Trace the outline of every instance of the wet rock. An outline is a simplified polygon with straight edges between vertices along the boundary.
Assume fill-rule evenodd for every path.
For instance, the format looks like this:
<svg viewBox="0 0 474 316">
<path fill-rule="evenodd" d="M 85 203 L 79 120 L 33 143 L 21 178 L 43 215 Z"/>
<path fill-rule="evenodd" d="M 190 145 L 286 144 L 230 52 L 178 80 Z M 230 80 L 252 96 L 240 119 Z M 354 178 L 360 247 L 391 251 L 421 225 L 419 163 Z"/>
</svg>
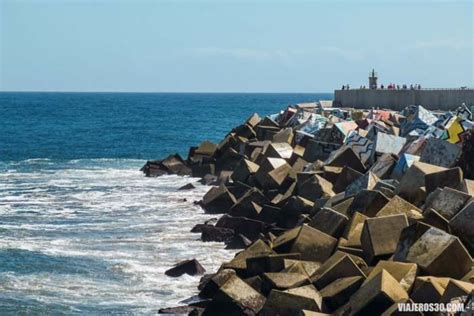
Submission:
<svg viewBox="0 0 474 316">
<path fill-rule="evenodd" d="M 191 174 L 191 169 L 187 167 L 184 160 L 177 154 L 173 154 L 162 160 L 151 161 L 147 161 L 145 165 L 141 169 L 142 173 L 143 171 L 147 177 L 153 177 L 160 176 L 166 174 L 189 175 Z"/>
<path fill-rule="evenodd" d="M 193 275 L 198 275 L 202 274 L 206 271 L 196 259 L 190 259 L 192 260 L 188 260 L 182 261 L 178 263 L 170 269 L 169 269 L 164 273 L 168 276 L 174 277 L 178 277 L 184 274 Z"/>
<path fill-rule="evenodd" d="M 201 240 L 205 242 L 209 242 L 213 241 L 216 242 L 226 242 L 232 239 L 234 235 L 234 230 L 232 229 L 221 227 L 217 227 L 213 225 L 203 225 L 198 228 L 197 228 L 201 233 Z"/>
<path fill-rule="evenodd" d="M 217 185 L 218 183 L 218 177 L 212 174 L 205 174 L 198 182 L 204 185 Z"/>
<path fill-rule="evenodd" d="M 236 275 L 235 271 L 231 269 L 223 269 L 218 272 L 210 277 L 201 287 L 199 294 L 200 297 L 207 298 L 212 298 L 221 286 L 226 282 L 232 277 Z"/>
<path fill-rule="evenodd" d="M 195 186 L 191 183 L 189 183 L 183 186 L 178 189 L 180 191 L 186 190 L 190 190 L 195 189 Z"/>
<path fill-rule="evenodd" d="M 224 310 L 227 315 L 256 315 L 262 308 L 265 302 L 265 297 L 263 296 L 242 280 L 236 276 L 232 276 L 222 285 L 214 296 L 213 299 L 206 308 L 203 313 L 203 315 L 221 315 Z"/>
<path fill-rule="evenodd" d="M 223 215 L 216 224 L 216 227 L 222 227 L 231 229 L 237 234 L 241 234 L 250 239 L 250 240 L 254 240 L 258 237 L 260 233 L 265 231 L 265 225 L 263 222 L 243 217 L 235 217 L 227 215 Z"/>
<path fill-rule="evenodd" d="M 172 307 L 168 308 L 163 308 L 159 309 L 158 314 L 177 315 L 191 315 L 192 312 L 195 315 L 201 315 L 204 309 L 199 307 L 185 305 L 185 306 Z"/>
<path fill-rule="evenodd" d="M 202 201 L 202 205 L 207 213 L 226 213 L 233 205 L 236 201 L 234 196 L 230 193 L 224 185 L 220 185 L 222 186 L 212 188 L 205 194 Z"/>
</svg>

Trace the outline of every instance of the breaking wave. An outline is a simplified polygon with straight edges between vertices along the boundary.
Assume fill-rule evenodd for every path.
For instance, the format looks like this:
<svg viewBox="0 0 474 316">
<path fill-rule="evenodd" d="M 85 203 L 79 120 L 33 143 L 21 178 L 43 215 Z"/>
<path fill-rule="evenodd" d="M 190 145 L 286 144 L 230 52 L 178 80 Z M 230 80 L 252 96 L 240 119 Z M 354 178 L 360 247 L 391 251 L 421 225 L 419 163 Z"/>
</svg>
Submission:
<svg viewBox="0 0 474 316">
<path fill-rule="evenodd" d="M 192 202 L 202 198 L 208 187 L 196 183 L 196 189 L 189 191 L 176 191 L 181 186 L 198 179 L 174 176 L 166 176 L 158 178 L 145 178 L 139 170 L 144 161 L 127 159 L 86 159 L 57 161 L 48 159 L 31 159 L 17 162 L 2 162 L 0 169 L 0 309 L 3 314 L 34 313 L 77 313 L 100 314 L 106 313 L 139 314 L 156 313 L 159 308 L 175 305 L 196 293 L 196 287 L 200 277 L 185 276 L 178 278 L 168 278 L 163 272 L 179 261 L 192 258 L 198 259 L 208 272 L 214 272 L 223 261 L 228 260 L 233 256 L 233 251 L 225 250 L 222 243 L 204 243 L 199 240 L 199 235 L 188 232 L 196 224 L 211 218 Z"/>
</svg>

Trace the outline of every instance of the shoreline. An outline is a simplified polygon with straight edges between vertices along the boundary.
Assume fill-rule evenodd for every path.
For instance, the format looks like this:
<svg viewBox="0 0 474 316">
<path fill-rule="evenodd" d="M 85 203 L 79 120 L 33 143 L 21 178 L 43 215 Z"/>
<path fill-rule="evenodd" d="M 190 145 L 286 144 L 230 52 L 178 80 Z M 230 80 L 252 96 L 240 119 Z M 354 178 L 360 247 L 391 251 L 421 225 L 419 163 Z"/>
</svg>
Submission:
<svg viewBox="0 0 474 316">
<path fill-rule="evenodd" d="M 453 112 L 435 113 L 418 106 L 407 107 L 401 112 L 385 110 L 354 110 L 302 106 L 290 107 L 279 113 L 262 118 L 255 114 L 234 129 L 217 145 L 205 140 L 199 147 L 191 147 L 186 161 L 176 154 L 159 161 L 148 161 L 141 169 L 149 178 L 166 174 L 191 175 L 212 186 L 199 203 L 205 212 L 219 217 L 216 223 L 198 224 L 191 230 L 200 234 L 203 241 L 219 241 L 242 251 L 213 274 L 204 276 L 198 288 L 200 293 L 185 306 L 161 309 L 160 313 L 189 313 L 193 315 L 217 315 L 224 310 L 236 315 L 271 315 L 277 313 L 285 315 L 309 315 L 313 312 L 348 315 L 373 311 L 396 311 L 398 302 L 413 303 L 429 301 L 435 303 L 445 302 L 473 289 L 472 265 L 473 241 L 471 232 L 474 209 L 474 162 L 468 158 L 473 152 L 472 115 L 467 108 L 460 107 Z M 202 274 L 199 263 L 191 260 L 178 263 L 172 270 L 192 274 Z M 422 297 L 423 288 L 436 285 L 444 276 L 441 296 Z M 428 249 L 418 252 L 421 245 L 428 245 Z M 444 240 L 443 248 L 439 246 L 438 238 Z M 453 292 L 452 286 L 463 290 Z"/>
</svg>

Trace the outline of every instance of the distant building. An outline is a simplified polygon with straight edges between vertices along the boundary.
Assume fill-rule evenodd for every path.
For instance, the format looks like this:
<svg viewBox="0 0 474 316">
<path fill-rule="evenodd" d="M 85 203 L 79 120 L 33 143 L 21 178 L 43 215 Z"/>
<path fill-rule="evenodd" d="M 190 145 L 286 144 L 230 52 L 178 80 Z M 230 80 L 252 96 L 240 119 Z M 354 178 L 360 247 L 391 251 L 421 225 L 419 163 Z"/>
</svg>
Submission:
<svg viewBox="0 0 474 316">
<path fill-rule="evenodd" d="M 399 83 L 392 87 L 392 89 L 387 89 L 388 84 L 383 90 L 378 84 L 378 76 L 374 69 L 369 75 L 369 89 L 353 89 L 335 90 L 334 104 L 337 106 L 360 108 L 388 108 L 396 110 L 400 110 L 409 105 L 422 105 L 429 109 L 449 110 L 454 109 L 464 103 L 470 107 L 474 107 L 474 89 L 465 87 L 457 88 L 430 88 L 428 89 L 424 88 L 410 89 L 410 84 L 405 84 Z"/>
</svg>

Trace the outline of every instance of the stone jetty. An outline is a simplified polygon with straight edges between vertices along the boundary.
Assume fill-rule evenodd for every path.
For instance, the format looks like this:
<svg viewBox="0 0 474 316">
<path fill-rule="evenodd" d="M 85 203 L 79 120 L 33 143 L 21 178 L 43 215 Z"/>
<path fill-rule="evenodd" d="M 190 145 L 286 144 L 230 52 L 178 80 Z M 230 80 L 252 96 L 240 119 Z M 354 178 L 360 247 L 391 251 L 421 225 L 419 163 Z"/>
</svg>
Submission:
<svg viewBox="0 0 474 316">
<path fill-rule="evenodd" d="M 291 106 L 279 113 L 262 118 L 256 113 L 231 130 L 219 144 L 206 141 L 190 149 L 186 160 L 176 154 L 161 160 L 147 162 L 141 171 L 151 177 L 167 174 L 191 175 L 212 186 L 199 203 L 206 212 L 220 215 L 216 222 L 199 223 L 192 229 L 206 241 L 222 241 L 229 247 L 243 249 L 229 262 L 223 262 L 219 270 L 203 276 L 199 286 L 199 295 L 174 308 L 161 309 L 160 313 L 203 315 L 402 315 L 398 304 L 443 303 L 464 303 L 466 308 L 472 305 L 474 273 L 472 257 L 474 253 L 474 126 L 472 113 L 463 105 L 450 112 L 429 111 L 421 106 L 410 106 L 399 112 L 377 109 L 361 110 L 327 107 L 316 103 Z M 183 258 L 193 273 L 204 273 L 202 267 L 192 258 Z"/>
</svg>

